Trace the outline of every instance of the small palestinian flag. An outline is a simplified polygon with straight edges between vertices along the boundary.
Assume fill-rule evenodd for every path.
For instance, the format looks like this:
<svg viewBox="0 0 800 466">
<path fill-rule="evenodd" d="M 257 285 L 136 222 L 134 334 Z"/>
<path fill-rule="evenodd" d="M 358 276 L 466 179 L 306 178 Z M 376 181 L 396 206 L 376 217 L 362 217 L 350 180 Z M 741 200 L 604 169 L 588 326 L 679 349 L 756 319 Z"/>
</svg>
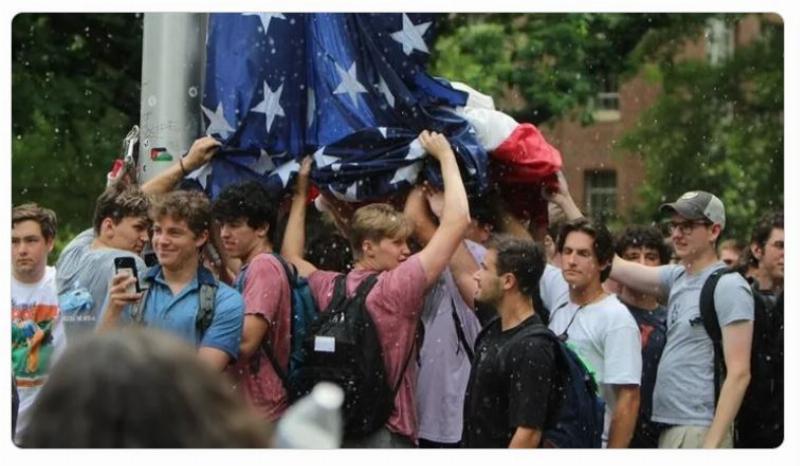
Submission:
<svg viewBox="0 0 800 466">
<path fill-rule="evenodd" d="M 151 160 L 156 161 L 169 162 L 173 161 L 173 156 L 168 152 L 166 148 L 161 147 L 157 147 L 150 150 L 150 156 Z"/>
</svg>

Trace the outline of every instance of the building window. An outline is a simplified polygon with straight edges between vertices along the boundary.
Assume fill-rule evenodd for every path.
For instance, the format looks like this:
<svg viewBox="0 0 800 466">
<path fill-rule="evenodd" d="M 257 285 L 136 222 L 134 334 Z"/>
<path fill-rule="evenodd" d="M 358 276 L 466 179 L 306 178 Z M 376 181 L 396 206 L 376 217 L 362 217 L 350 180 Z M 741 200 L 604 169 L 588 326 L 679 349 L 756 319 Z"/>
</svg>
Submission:
<svg viewBox="0 0 800 466">
<path fill-rule="evenodd" d="M 616 207 L 617 203 L 617 181 L 616 172 L 611 170 L 589 170 L 585 172 L 585 195 L 586 209 L 589 216 L 595 220 L 603 222 L 615 216 L 617 211 Z"/>
<path fill-rule="evenodd" d="M 706 56 L 711 65 L 718 65 L 729 59 L 733 54 L 735 43 L 735 31 L 731 24 L 720 18 L 712 18 L 707 21 L 705 31 Z"/>
<path fill-rule="evenodd" d="M 595 120 L 600 122 L 609 121 L 616 121 L 620 119 L 620 100 L 618 79 L 616 75 L 607 75 L 602 80 L 600 86 L 600 90 L 593 100 L 593 116 Z"/>
</svg>

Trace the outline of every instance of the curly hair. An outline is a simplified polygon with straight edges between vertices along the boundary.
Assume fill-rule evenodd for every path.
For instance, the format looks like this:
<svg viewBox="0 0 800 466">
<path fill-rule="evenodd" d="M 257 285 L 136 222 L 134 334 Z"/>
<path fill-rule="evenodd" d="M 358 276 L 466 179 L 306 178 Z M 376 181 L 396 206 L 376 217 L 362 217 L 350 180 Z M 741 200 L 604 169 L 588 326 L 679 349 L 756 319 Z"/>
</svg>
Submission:
<svg viewBox="0 0 800 466">
<path fill-rule="evenodd" d="M 618 236 L 615 243 L 616 254 L 623 257 L 624 251 L 630 247 L 639 248 L 643 247 L 655 250 L 658 254 L 660 264 L 668 264 L 671 258 L 671 252 L 669 247 L 665 243 L 662 235 L 659 229 L 653 226 L 633 225 L 625 228 Z"/>
<path fill-rule="evenodd" d="M 189 229 L 197 236 L 199 236 L 209 229 L 212 218 L 210 202 L 203 192 L 196 191 L 177 190 L 168 193 L 154 202 L 150 210 L 150 215 L 153 220 L 157 220 L 166 216 L 172 217 L 174 220 L 185 221 Z"/>
<path fill-rule="evenodd" d="M 151 328 L 129 327 L 87 337 L 68 348 L 52 370 L 33 407 L 29 426 L 22 435 L 22 447 L 47 448 L 210 448 L 228 447 L 248 448 L 269 446 L 269 427 L 250 413 L 233 391 L 223 383 L 224 377 L 199 360 L 194 349 L 175 337 Z"/>
<path fill-rule="evenodd" d="M 265 227 L 275 230 L 277 215 L 277 201 L 265 188 L 261 183 L 254 181 L 243 182 L 226 187 L 212 204 L 212 212 L 215 219 L 222 223 L 231 223 L 241 219 L 245 220 L 250 227 L 254 229 Z"/>
</svg>

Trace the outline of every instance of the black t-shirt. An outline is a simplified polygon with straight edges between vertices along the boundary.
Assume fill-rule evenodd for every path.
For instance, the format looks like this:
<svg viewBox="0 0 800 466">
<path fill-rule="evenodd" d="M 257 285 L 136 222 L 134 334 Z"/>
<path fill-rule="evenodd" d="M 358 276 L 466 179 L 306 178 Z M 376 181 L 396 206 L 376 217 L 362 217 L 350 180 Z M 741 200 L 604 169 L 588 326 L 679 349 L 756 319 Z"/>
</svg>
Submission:
<svg viewBox="0 0 800 466">
<path fill-rule="evenodd" d="M 465 398 L 463 446 L 470 448 L 506 448 L 518 426 L 543 430 L 555 417 L 558 407 L 558 384 L 562 383 L 557 371 L 553 343 L 540 337 L 513 338 L 517 333 L 527 326 L 544 325 L 538 315 L 533 315 L 512 329 L 501 331 L 500 318 L 491 322 L 478 338 L 475 348 L 475 355 Z"/>
<path fill-rule="evenodd" d="M 630 444 L 630 448 L 658 448 L 658 436 L 665 426 L 651 421 L 652 409 L 652 401 L 658 367 L 662 353 L 666 343 L 666 310 L 663 306 L 659 306 L 654 310 L 647 310 L 625 303 L 631 314 L 634 318 L 640 331 L 642 343 L 642 379 L 640 387 L 640 406 L 636 429 Z"/>
</svg>

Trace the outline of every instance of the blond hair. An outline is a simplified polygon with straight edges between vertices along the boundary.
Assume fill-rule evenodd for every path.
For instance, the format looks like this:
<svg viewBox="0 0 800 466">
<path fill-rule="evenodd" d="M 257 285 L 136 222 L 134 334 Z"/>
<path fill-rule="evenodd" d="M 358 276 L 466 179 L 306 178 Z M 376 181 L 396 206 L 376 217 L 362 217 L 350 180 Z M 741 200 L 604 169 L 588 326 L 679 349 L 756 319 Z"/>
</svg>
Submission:
<svg viewBox="0 0 800 466">
<path fill-rule="evenodd" d="M 382 203 L 374 203 L 362 207 L 356 210 L 351 220 L 349 237 L 354 257 L 357 261 L 361 257 L 363 241 L 368 240 L 378 242 L 384 239 L 407 238 L 413 232 L 413 227 L 404 214 L 388 204 Z"/>
</svg>

